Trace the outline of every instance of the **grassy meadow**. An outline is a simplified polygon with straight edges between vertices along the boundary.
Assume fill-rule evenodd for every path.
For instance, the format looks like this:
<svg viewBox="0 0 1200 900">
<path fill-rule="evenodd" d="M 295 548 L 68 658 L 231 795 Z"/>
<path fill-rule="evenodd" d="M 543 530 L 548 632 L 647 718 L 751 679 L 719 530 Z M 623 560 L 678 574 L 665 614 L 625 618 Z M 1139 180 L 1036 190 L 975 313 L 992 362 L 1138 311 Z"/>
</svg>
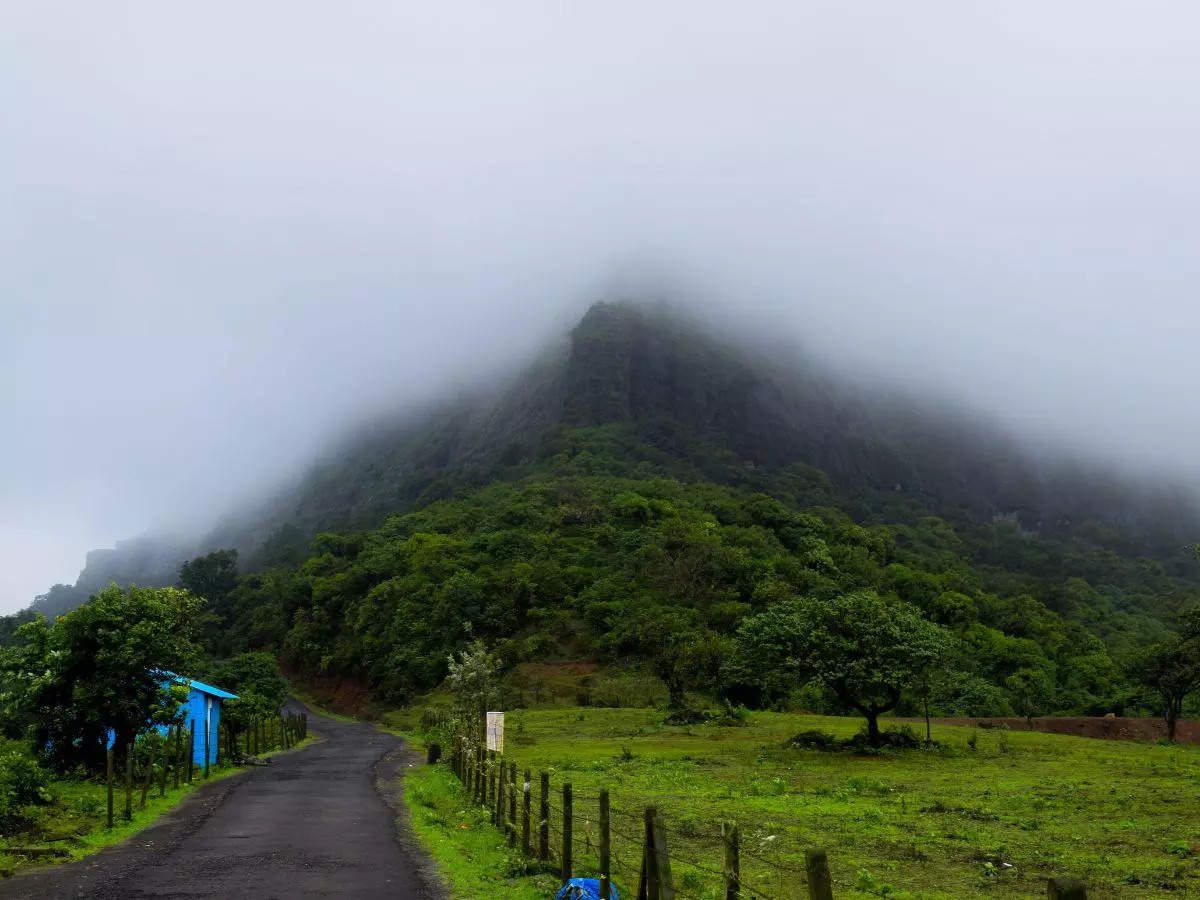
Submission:
<svg viewBox="0 0 1200 900">
<path fill-rule="evenodd" d="M 827 847 L 838 898 L 882 896 L 936 900 L 980 896 L 1002 898 L 1044 896 L 1049 875 L 1075 875 L 1088 881 L 1090 897 L 1200 896 L 1200 748 L 934 725 L 933 738 L 943 747 L 875 756 L 783 748 L 788 737 L 813 728 L 846 738 L 860 728 L 859 719 L 751 712 L 743 726 L 663 726 L 663 713 L 646 709 L 557 708 L 513 711 L 506 718 L 506 758 L 533 772 L 535 815 L 538 771 L 550 771 L 555 807 L 561 805 L 561 784 L 571 782 L 575 798 L 576 873 L 595 874 L 596 793 L 607 787 L 613 807 L 614 880 L 625 897 L 636 891 L 638 815 L 651 802 L 664 812 L 677 892 L 682 897 L 719 898 L 722 819 L 741 824 L 745 896 L 802 897 L 804 849 Z M 445 870 L 456 897 L 544 897 L 552 878 L 530 874 L 481 815 L 466 804 L 448 767 L 411 769 L 406 790 L 415 828 Z M 387 717 L 395 727 L 412 726 L 411 714 Z M 559 840 L 556 820 L 551 843 Z"/>
</svg>

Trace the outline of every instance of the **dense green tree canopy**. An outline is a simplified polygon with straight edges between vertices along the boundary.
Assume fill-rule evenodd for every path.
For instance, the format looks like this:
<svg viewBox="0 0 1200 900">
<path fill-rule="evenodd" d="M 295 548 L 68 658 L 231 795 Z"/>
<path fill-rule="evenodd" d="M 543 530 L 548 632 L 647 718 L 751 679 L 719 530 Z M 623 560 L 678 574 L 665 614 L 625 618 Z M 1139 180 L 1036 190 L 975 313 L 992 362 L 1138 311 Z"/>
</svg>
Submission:
<svg viewBox="0 0 1200 900">
<path fill-rule="evenodd" d="M 288 696 L 289 686 L 287 680 L 280 673 L 276 659 L 269 652 L 244 652 L 228 659 L 213 663 L 204 670 L 205 676 L 218 686 L 238 695 L 238 699 L 223 703 L 221 721 L 236 733 L 244 732 L 254 721 L 279 715 L 280 708 Z"/>
<path fill-rule="evenodd" d="M 35 744 L 51 763 L 62 770 L 80 764 L 94 771 L 103 767 L 109 729 L 115 731 L 116 747 L 122 747 L 155 726 L 175 721 L 179 702 L 187 697 L 187 687 L 171 687 L 169 674 L 193 671 L 201 651 L 192 634 L 201 602 L 186 591 L 173 588 L 119 588 L 110 585 L 81 606 L 50 624 L 41 617 L 19 628 L 20 642 L 5 651 L 4 666 L 18 700 L 19 714 L 33 724 Z"/>
<path fill-rule="evenodd" d="M 866 590 L 945 629 L 950 647 L 946 667 L 963 675 L 930 699 L 936 713 L 985 714 L 1121 711 L 1131 700 L 1122 665 L 1137 649 L 1167 636 L 1170 613 L 1195 597 L 1194 587 L 1156 562 L 1117 555 L 1084 542 L 1054 542 L 996 523 L 941 519 L 896 499 L 859 509 L 857 518 L 832 505 L 829 491 L 811 471 L 791 468 L 742 486 L 711 483 L 693 472 L 663 477 L 664 461 L 616 427 L 574 429 L 554 445 L 554 454 L 517 477 L 470 488 L 390 519 L 374 531 L 317 536 L 304 562 L 243 575 L 225 601 L 230 650 L 265 649 L 305 674 L 357 678 L 394 702 L 435 687 L 447 675 L 447 655 L 483 638 L 504 667 L 527 661 L 595 659 L 656 670 L 677 700 L 688 690 L 718 690 L 714 661 L 727 662 L 731 638 L 748 618 L 800 596 L 825 603 Z M 728 685 L 739 699 L 786 703 L 801 679 L 796 675 L 759 685 Z M 995 562 L 997 534 L 1004 534 L 1006 563 Z M 852 710 L 834 696 L 833 709 Z"/>
<path fill-rule="evenodd" d="M 737 634 L 738 653 L 735 665 L 742 677 L 774 683 L 776 689 L 799 682 L 815 681 L 831 690 L 842 704 L 861 713 L 867 720 L 869 741 L 876 745 L 879 740 L 878 716 L 897 707 L 904 689 L 916 683 L 923 673 L 940 666 L 949 653 L 950 637 L 938 626 L 925 619 L 917 608 L 900 600 L 883 598 L 873 591 L 862 590 L 824 600 L 810 597 L 780 602 L 744 621 Z"/>
</svg>

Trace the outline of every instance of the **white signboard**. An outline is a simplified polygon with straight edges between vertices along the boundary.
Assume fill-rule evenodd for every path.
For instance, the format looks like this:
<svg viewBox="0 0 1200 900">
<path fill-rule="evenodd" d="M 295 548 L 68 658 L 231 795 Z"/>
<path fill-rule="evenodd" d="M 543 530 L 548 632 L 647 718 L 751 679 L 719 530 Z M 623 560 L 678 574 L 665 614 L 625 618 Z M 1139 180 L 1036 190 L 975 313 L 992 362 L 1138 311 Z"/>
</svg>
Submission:
<svg viewBox="0 0 1200 900">
<path fill-rule="evenodd" d="M 503 753 L 504 735 L 504 712 L 486 712 L 486 729 L 487 749 L 496 751 L 498 753 Z"/>
</svg>

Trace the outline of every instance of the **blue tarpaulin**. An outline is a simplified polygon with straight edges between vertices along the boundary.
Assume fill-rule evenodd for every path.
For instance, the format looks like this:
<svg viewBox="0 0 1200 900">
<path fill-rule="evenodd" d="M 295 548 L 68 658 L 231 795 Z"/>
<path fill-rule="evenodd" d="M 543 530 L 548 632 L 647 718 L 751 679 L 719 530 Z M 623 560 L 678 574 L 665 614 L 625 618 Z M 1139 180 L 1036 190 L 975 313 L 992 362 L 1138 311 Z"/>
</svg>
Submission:
<svg viewBox="0 0 1200 900">
<path fill-rule="evenodd" d="M 563 886 L 555 896 L 555 900 L 600 900 L 600 885 L 598 879 L 588 878 L 572 878 Z M 619 900 L 619 895 L 615 885 L 610 885 L 610 893 L 612 900 Z"/>
</svg>

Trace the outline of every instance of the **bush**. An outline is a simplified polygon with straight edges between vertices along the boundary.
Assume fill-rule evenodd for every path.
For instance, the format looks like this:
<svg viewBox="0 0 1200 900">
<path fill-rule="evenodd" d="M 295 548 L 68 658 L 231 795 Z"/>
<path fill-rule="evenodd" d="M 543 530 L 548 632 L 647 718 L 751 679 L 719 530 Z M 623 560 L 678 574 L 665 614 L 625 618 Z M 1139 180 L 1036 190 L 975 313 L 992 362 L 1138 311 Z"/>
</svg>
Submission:
<svg viewBox="0 0 1200 900">
<path fill-rule="evenodd" d="M 652 675 L 638 674 L 621 674 L 596 679 L 592 689 L 592 703 L 597 706 L 619 708 L 643 707 L 656 707 L 666 702 L 666 693 L 660 679 Z"/>
<path fill-rule="evenodd" d="M 670 711 L 664 720 L 666 725 L 680 726 L 698 724 L 705 722 L 709 717 L 707 713 L 701 710 L 690 708 L 681 708 Z"/>
<path fill-rule="evenodd" d="M 873 746 L 870 742 L 866 729 L 861 730 L 844 743 L 847 749 L 862 753 L 876 753 L 891 750 L 905 750 L 918 749 L 926 745 L 909 726 L 905 725 L 898 729 L 888 729 L 881 732 L 879 744 Z"/>
<path fill-rule="evenodd" d="M 896 729 L 884 730 L 881 734 L 881 743 L 877 746 L 871 746 L 866 729 L 861 730 L 851 738 L 844 740 L 839 740 L 832 735 L 818 730 L 810 730 L 799 733 L 784 743 L 783 747 L 789 749 L 807 749 L 828 752 L 846 751 L 871 754 L 890 751 L 915 749 L 940 746 L 935 742 L 925 743 L 908 725 Z"/>
<path fill-rule="evenodd" d="M 725 703 L 720 713 L 713 720 L 713 724 L 722 727 L 744 727 L 748 724 L 749 712 L 745 706 Z"/>
<path fill-rule="evenodd" d="M 7 801 L 21 805 L 50 803 L 52 799 L 49 790 L 50 780 L 49 775 L 34 759 L 18 751 L 12 751 L 0 757 L 0 790 Z"/>
<path fill-rule="evenodd" d="M 38 765 L 34 759 L 18 751 L 13 751 L 0 756 L 0 832 L 9 834 L 28 826 L 36 819 L 36 812 L 33 807 L 50 803 L 52 799 L 49 789 L 50 781 L 48 773 Z"/>
<path fill-rule="evenodd" d="M 841 749 L 841 743 L 831 734 L 817 730 L 807 730 L 797 734 L 784 743 L 784 748 L 808 749 L 822 751 L 831 751 Z"/>
</svg>

